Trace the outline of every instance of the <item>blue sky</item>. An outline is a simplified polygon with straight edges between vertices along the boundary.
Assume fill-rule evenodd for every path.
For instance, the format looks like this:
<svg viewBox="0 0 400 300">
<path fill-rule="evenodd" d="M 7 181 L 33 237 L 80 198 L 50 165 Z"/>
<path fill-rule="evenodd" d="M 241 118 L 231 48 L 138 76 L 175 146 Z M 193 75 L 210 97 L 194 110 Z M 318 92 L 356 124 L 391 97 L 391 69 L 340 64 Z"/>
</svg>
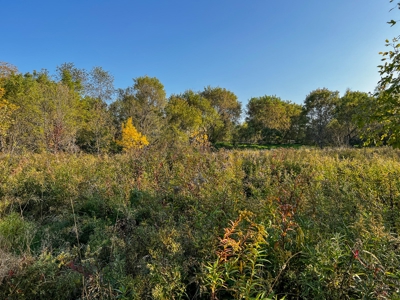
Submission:
<svg viewBox="0 0 400 300">
<path fill-rule="evenodd" d="M 126 88 L 133 83 L 132 78 L 146 75 L 158 78 L 164 85 L 168 95 L 191 89 L 198 91 L 209 85 L 227 88 L 236 94 L 244 106 L 251 97 L 274 95 L 301 104 L 312 90 L 324 87 L 344 93 L 347 88 L 368 92 L 373 90 L 379 78 L 377 66 L 381 61 L 378 52 L 384 50 L 385 39 L 398 35 L 400 25 L 391 28 L 386 22 L 397 17 L 398 11 L 388 12 L 393 5 L 387 0 L 336 0 L 332 1 L 310 0 L 290 0 L 284 1 L 262 0 L 140 0 L 62 0 L 56 1 L 2 0 L 0 60 L 14 64 L 24 73 L 44 68 L 53 73 L 57 65 L 72 61 L 77 67 L 88 69 L 99 65 L 114 75 L 116 88 Z"/>
</svg>

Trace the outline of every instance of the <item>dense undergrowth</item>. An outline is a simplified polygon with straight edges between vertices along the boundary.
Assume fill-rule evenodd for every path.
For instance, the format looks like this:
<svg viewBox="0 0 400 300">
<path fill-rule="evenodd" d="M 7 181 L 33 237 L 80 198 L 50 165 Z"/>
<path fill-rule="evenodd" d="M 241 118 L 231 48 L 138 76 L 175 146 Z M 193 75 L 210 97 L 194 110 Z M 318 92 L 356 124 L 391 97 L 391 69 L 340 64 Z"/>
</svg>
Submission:
<svg viewBox="0 0 400 300">
<path fill-rule="evenodd" d="M 0 162 L 0 299 L 345 299 L 400 299 L 400 238 L 400 152 L 388 148 L 349 150 L 280 149 L 273 151 L 228 151 L 204 152 L 191 150 L 157 151 L 150 148 L 133 155 L 104 156 L 51 154 L 16 156 L 2 155 Z"/>
</svg>

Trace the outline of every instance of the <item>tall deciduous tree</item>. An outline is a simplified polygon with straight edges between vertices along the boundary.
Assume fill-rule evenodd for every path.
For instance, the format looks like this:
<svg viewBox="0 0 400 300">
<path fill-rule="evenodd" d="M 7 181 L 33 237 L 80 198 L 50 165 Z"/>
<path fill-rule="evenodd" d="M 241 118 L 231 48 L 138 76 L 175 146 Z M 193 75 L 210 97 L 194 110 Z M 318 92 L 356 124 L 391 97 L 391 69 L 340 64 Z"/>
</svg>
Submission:
<svg viewBox="0 0 400 300">
<path fill-rule="evenodd" d="M 5 80 L 11 76 L 11 75 L 18 74 L 18 70 L 17 67 L 9 63 L 0 61 L 0 87 L 4 81 Z"/>
<path fill-rule="evenodd" d="M 190 90 L 188 90 L 183 93 L 178 95 L 172 95 L 166 108 L 166 113 L 168 124 L 176 139 L 177 138 L 188 141 L 191 137 L 199 135 L 202 136 L 207 135 L 208 138 L 210 132 L 214 129 L 222 126 L 223 125 L 216 110 L 211 104 L 211 102 L 200 94 Z"/>
<path fill-rule="evenodd" d="M 211 106 L 215 109 L 219 116 L 220 121 L 220 126 L 216 127 L 211 127 L 208 134 L 210 141 L 214 143 L 217 142 L 227 141 L 231 140 L 236 125 L 237 125 L 241 115 L 241 104 L 238 100 L 237 96 L 232 92 L 224 88 L 218 87 L 213 88 L 208 86 L 200 93 L 203 97 L 210 101 Z"/>
<path fill-rule="evenodd" d="M 172 95 L 169 99 L 169 101 L 166 107 L 166 112 L 168 124 L 168 129 L 172 135 L 171 139 L 175 140 L 175 142 L 179 141 L 188 141 L 188 139 L 191 134 L 199 129 L 202 123 L 202 115 L 200 110 L 194 106 L 190 105 L 187 100 L 182 97 L 178 95 Z"/>
<path fill-rule="evenodd" d="M 120 123 L 131 117 L 134 125 L 145 135 L 152 141 L 157 140 L 160 136 L 162 128 L 164 124 L 164 109 L 167 102 L 165 90 L 163 85 L 157 78 L 145 76 L 136 78 L 135 77 L 133 86 L 119 90 L 117 100 L 111 104 L 111 109 L 116 123 Z"/>
<path fill-rule="evenodd" d="M 56 79 L 66 85 L 72 90 L 80 94 L 81 97 L 89 97 L 99 99 L 104 102 L 110 100 L 115 92 L 114 83 L 114 78 L 109 72 L 98 66 L 94 67 L 89 71 L 75 67 L 74 63 L 65 63 L 57 67 Z"/>
<path fill-rule="evenodd" d="M 334 144 L 338 146 L 349 146 L 361 143 L 360 136 L 365 128 L 361 123 L 366 121 L 365 111 L 365 105 L 366 103 L 370 104 L 371 97 L 366 93 L 358 91 L 347 90 L 345 94 L 338 99 L 334 113 L 334 118 L 328 126 L 331 131 Z"/>
<path fill-rule="evenodd" d="M 44 139 L 47 150 L 53 152 L 75 150 L 75 144 L 76 134 L 80 126 L 78 112 L 78 104 L 77 100 L 67 87 L 61 83 L 51 83 L 51 84 L 40 86 L 39 90 L 40 92 L 39 109 L 42 116 L 42 128 L 44 135 Z"/>
<path fill-rule="evenodd" d="M 7 136 L 10 128 L 14 122 L 15 118 L 14 114 L 18 107 L 12 103 L 11 103 L 4 98 L 6 91 L 4 87 L 3 87 L 8 79 L 12 76 L 18 73 L 18 69 L 13 65 L 9 63 L 0 61 L 0 151 L 6 150 L 7 142 Z"/>
<path fill-rule="evenodd" d="M 15 74 L 11 76 L 6 80 L 4 85 L 6 92 L 6 96 L 7 100 L 20 108 L 15 116 L 15 121 L 13 125 L 10 129 L 8 138 L 10 147 L 9 151 L 17 151 L 25 149 L 31 151 L 42 151 L 46 149 L 44 134 L 43 123 L 44 115 L 40 107 L 41 97 L 41 85 L 44 85 L 48 83 L 50 79 L 48 78 L 46 73 L 28 73 L 24 75 L 20 74 Z"/>
<path fill-rule="evenodd" d="M 82 106 L 85 107 L 84 121 L 85 121 L 78 133 L 78 145 L 82 148 L 89 152 L 101 153 L 108 150 L 111 144 L 116 131 L 116 129 L 113 124 L 111 114 L 108 108 L 107 101 L 111 100 L 115 92 L 114 85 L 114 78 L 109 72 L 104 70 L 100 67 L 93 67 L 88 74 L 86 81 L 84 83 L 84 92 L 85 96 L 82 100 Z"/>
<path fill-rule="evenodd" d="M 307 133 L 310 140 L 316 143 L 320 148 L 332 142 L 332 137 L 329 125 L 335 117 L 335 112 L 339 97 L 339 91 L 331 91 L 325 88 L 312 91 L 305 99 L 304 112 L 307 119 Z"/>
<path fill-rule="evenodd" d="M 390 47 L 388 51 L 380 52 L 382 56 L 382 64 L 378 66 L 381 78 L 376 89 L 375 98 L 372 108 L 368 109 L 370 111 L 369 118 L 369 131 L 368 140 L 376 142 L 378 144 L 385 142 L 396 147 L 400 147 L 400 36 L 396 36 L 390 41 L 386 39 L 386 47 Z M 393 27 L 396 23 L 396 21 L 392 20 L 388 22 Z M 371 133 L 372 131 L 374 133 L 376 138 L 372 138 Z M 396 6 L 400 10 L 400 2 L 399 1 Z"/>
<path fill-rule="evenodd" d="M 83 150 L 90 153 L 100 153 L 107 152 L 112 144 L 117 130 L 113 121 L 112 116 L 108 108 L 107 104 L 100 99 L 88 97 L 84 97 L 80 102 L 81 111 L 80 116 L 82 120 L 82 124 L 77 133 L 77 145 Z"/>
<path fill-rule="evenodd" d="M 296 126 L 297 119 L 301 113 L 301 106 L 290 102 L 281 100 L 279 97 L 273 96 L 262 96 L 264 97 L 251 98 L 247 106 L 246 130 L 249 140 L 253 142 L 276 143 L 282 143 L 297 139 Z"/>
<path fill-rule="evenodd" d="M 67 86 L 73 91 L 77 93 L 82 97 L 85 92 L 85 87 L 87 84 L 88 78 L 88 74 L 86 70 L 77 68 L 73 63 L 64 63 L 59 66 L 57 66 L 56 71 L 57 71 L 56 75 L 56 79 L 61 82 Z"/>
<path fill-rule="evenodd" d="M 80 116 L 82 123 L 77 133 L 77 145 L 85 151 L 93 153 L 94 152 L 100 153 L 106 151 L 112 142 L 116 129 L 119 123 L 113 125 L 111 114 L 107 105 L 107 101 L 111 100 L 115 92 L 114 85 L 114 77 L 107 71 L 100 67 L 95 67 L 88 71 L 78 68 L 72 63 L 65 63 L 57 68 L 57 77 L 60 82 L 69 87 L 71 91 L 75 93 L 80 100 L 79 104 L 81 109 Z"/>
<path fill-rule="evenodd" d="M 106 102 L 110 100 L 113 96 L 115 92 L 114 83 L 114 78 L 110 72 L 106 71 L 101 67 L 93 67 L 89 74 L 85 87 L 86 91 L 86 95 L 92 97 L 92 98 L 101 100 L 102 102 Z"/>
<path fill-rule="evenodd" d="M 392 94 L 385 92 L 378 93 L 372 97 L 365 98 L 364 101 L 360 103 L 358 112 L 356 118 L 359 127 L 361 131 L 361 136 L 366 145 L 391 145 L 395 147 L 400 147 L 400 126 L 395 122 L 399 117 L 399 109 L 400 103 Z"/>
<path fill-rule="evenodd" d="M 53 81 L 46 71 L 29 73 L 24 75 L 18 74 L 14 74 L 7 79 L 4 86 L 6 91 L 7 100 L 20 108 L 15 115 L 15 121 L 10 129 L 8 138 L 14 150 L 20 150 L 24 149 L 32 151 L 49 151 L 70 150 L 75 149 L 75 134 L 79 126 L 79 118 L 78 99 L 74 93 L 63 83 Z"/>
</svg>

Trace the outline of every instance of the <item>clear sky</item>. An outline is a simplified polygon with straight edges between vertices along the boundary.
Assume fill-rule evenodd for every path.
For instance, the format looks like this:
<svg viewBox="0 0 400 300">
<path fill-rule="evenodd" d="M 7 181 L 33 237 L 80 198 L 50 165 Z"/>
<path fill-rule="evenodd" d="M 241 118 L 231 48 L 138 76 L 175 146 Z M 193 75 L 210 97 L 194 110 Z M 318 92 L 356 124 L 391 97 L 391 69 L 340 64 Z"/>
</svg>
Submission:
<svg viewBox="0 0 400 300">
<path fill-rule="evenodd" d="M 379 78 L 377 66 L 381 61 L 378 52 L 384 50 L 385 39 L 398 35 L 400 25 L 391 28 L 386 22 L 399 16 L 399 11 L 388 12 L 393 5 L 387 0 L 290 0 L 284 1 L 266 0 L 98 0 L 1 0 L 0 43 L 0 60 L 16 65 L 22 73 L 44 68 L 54 73 L 56 66 L 66 62 L 73 62 L 76 67 L 90 70 L 93 66 L 100 66 L 114 75 L 116 88 L 125 88 L 133 84 L 132 78 L 146 75 L 157 78 L 164 84 L 167 94 L 180 93 L 188 89 L 198 91 L 209 85 L 227 88 L 236 94 L 244 106 L 251 97 L 272 95 L 301 104 L 312 90 L 324 87 L 344 93 L 347 88 L 366 92 L 373 91 Z"/>
</svg>

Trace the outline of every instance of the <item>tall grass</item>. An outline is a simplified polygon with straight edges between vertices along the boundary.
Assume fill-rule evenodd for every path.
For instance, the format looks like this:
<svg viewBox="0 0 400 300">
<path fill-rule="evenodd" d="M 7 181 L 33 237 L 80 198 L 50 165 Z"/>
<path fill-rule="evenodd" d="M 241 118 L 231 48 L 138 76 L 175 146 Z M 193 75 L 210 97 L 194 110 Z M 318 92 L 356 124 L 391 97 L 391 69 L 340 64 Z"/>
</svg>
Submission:
<svg viewBox="0 0 400 300">
<path fill-rule="evenodd" d="M 0 168 L 0 299 L 282 299 L 399 299 L 400 273 L 400 241 L 398 235 L 400 228 L 400 152 L 389 148 L 353 149 L 279 149 L 272 151 L 243 150 L 207 152 L 190 149 L 159 151 L 149 148 L 137 153 L 111 156 L 30 154 L 23 156 L 1 156 Z"/>
</svg>

